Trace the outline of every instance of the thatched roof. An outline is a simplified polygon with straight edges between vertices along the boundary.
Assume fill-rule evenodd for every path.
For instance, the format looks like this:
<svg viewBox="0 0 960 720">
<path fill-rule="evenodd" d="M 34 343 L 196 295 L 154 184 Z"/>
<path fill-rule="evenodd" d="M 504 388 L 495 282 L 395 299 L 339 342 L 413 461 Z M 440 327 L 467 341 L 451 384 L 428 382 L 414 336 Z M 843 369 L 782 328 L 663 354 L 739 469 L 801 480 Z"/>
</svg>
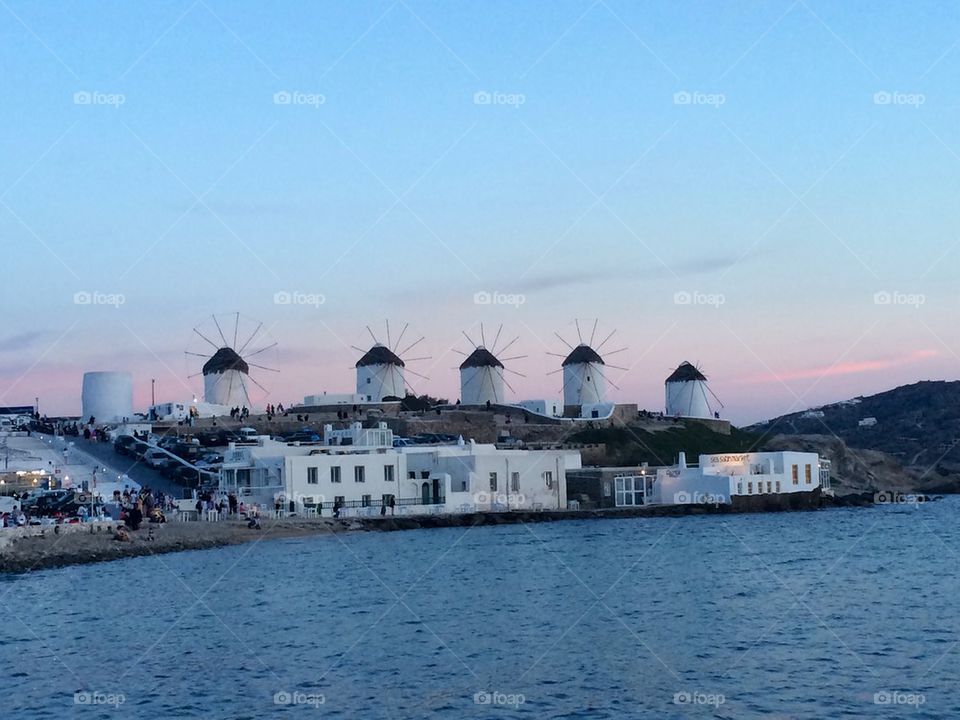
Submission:
<svg viewBox="0 0 960 720">
<path fill-rule="evenodd" d="M 603 365 L 604 362 L 600 355 L 591 347 L 582 343 L 574 349 L 566 358 L 561 365 L 564 367 L 575 364 L 594 363 Z"/>
<path fill-rule="evenodd" d="M 401 367 L 405 366 L 404 362 L 392 351 L 384 345 L 377 343 L 358 360 L 355 367 L 360 367 L 374 365 L 396 365 Z"/>
<path fill-rule="evenodd" d="M 498 367 L 503 368 L 504 366 L 489 350 L 481 346 L 476 348 L 465 360 L 460 366 L 461 370 L 468 368 L 479 367 Z"/>
<path fill-rule="evenodd" d="M 232 348 L 224 347 L 219 349 L 203 366 L 202 371 L 204 375 L 224 373 L 229 370 L 237 370 L 249 375 L 249 366 Z"/>
<path fill-rule="evenodd" d="M 697 368 L 689 362 L 684 361 L 677 368 L 666 380 L 667 383 L 676 382 L 707 381 L 706 376 Z"/>
</svg>

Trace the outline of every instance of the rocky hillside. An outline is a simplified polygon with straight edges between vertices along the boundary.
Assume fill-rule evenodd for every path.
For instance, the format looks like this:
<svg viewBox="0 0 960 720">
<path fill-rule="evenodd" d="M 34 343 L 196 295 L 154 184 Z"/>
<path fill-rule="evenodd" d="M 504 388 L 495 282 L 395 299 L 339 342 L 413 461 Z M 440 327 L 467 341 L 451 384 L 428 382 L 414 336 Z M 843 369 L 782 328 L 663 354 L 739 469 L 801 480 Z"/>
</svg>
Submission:
<svg viewBox="0 0 960 720">
<path fill-rule="evenodd" d="M 811 410 L 790 414 L 747 428 L 770 439 L 763 441 L 764 448 L 776 449 L 807 446 L 832 459 L 837 473 L 850 479 L 858 489 L 895 488 L 928 492 L 960 492 L 960 382 L 928 381 L 900 387 L 874 396 L 861 397 Z"/>
</svg>

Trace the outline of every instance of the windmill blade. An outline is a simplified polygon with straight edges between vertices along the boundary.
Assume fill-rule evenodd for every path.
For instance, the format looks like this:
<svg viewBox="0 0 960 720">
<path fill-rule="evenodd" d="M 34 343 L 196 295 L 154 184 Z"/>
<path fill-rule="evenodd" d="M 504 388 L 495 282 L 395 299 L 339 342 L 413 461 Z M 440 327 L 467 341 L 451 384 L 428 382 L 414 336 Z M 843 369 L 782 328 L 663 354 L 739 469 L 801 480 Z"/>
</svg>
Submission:
<svg viewBox="0 0 960 720">
<path fill-rule="evenodd" d="M 617 350 L 604 353 L 605 358 L 606 357 L 623 352 L 629 349 L 628 347 L 624 347 Z"/>
<path fill-rule="evenodd" d="M 409 358 L 404 361 L 405 363 L 410 362 L 414 362 L 427 360 L 432 359 L 431 356 L 425 356 L 421 357 Z"/>
<path fill-rule="evenodd" d="M 367 330 L 374 342 L 374 344 L 378 344 L 379 342 L 374 334 L 371 329 L 369 325 L 365 326 Z"/>
<path fill-rule="evenodd" d="M 599 318 L 596 318 L 591 332 L 589 345 L 590 344 L 592 346 L 597 328 Z"/>
<path fill-rule="evenodd" d="M 276 341 L 271 344 L 267 346 L 245 356 L 244 359 L 255 356 L 278 345 Z"/>
<path fill-rule="evenodd" d="M 403 337 L 406 331 L 409 326 L 409 323 L 405 323 L 403 328 L 396 342 L 391 349 L 395 354 L 398 347 L 399 347 Z"/>
<path fill-rule="evenodd" d="M 204 354 L 194 352 L 190 351 L 184 351 L 185 354 L 209 359 L 209 356 Z"/>
<path fill-rule="evenodd" d="M 593 365 L 593 371 L 598 373 L 604 380 L 616 389 L 620 391 L 620 387 L 617 384 L 613 382 L 595 365 Z"/>
<path fill-rule="evenodd" d="M 461 331 L 464 336 L 473 347 L 476 348 L 479 346 L 469 337 L 465 331 Z"/>
<path fill-rule="evenodd" d="M 239 319 L 240 313 L 237 311 L 235 319 L 235 329 L 234 336 L 233 347 L 236 347 L 239 325 Z"/>
<path fill-rule="evenodd" d="M 235 373 L 231 372 L 230 375 L 230 382 L 228 388 L 228 393 L 227 397 L 228 401 L 232 399 L 232 386 L 234 378 Z M 222 382 L 223 376 L 221 375 L 217 383 L 218 384 Z"/>
<path fill-rule="evenodd" d="M 389 325 L 389 321 L 387 318 L 385 321 L 386 326 L 387 342 L 387 348 L 391 347 L 391 337 Z"/>
<path fill-rule="evenodd" d="M 553 356 L 562 358 L 566 358 L 567 356 L 563 354 L 553 353 L 555 352 L 546 351 L 546 354 Z"/>
<path fill-rule="evenodd" d="M 721 408 L 724 408 L 725 406 L 719 398 L 712 390 L 709 386 L 710 385 L 705 385 L 707 390 L 716 400 L 719 404 Z"/>
<path fill-rule="evenodd" d="M 396 354 L 401 357 L 411 350 L 414 347 L 424 340 L 426 336 L 421 336 L 420 338 L 408 346 L 403 350 Z"/>
<path fill-rule="evenodd" d="M 367 351 L 359 347 L 352 345 L 350 347 L 358 352 L 364 355 Z"/>
<path fill-rule="evenodd" d="M 491 348 L 491 352 L 495 354 L 496 352 L 496 346 L 500 336 L 503 328 L 503 324 L 500 324 L 495 337 Z"/>
<path fill-rule="evenodd" d="M 597 346 L 596 351 L 598 352 L 613 336 L 616 332 L 616 328 Z"/>
<path fill-rule="evenodd" d="M 249 367 L 253 367 L 270 372 L 279 373 L 280 370 L 257 364 L 252 363 L 248 363 Z"/>
<path fill-rule="evenodd" d="M 556 374 L 562 372 L 564 368 L 561 367 L 561 368 L 548 372 L 547 375 L 548 376 Z"/>
<path fill-rule="evenodd" d="M 528 357 L 527 355 L 519 355 L 521 356 L 516 356 L 506 357 L 501 359 L 501 362 L 514 361 L 512 360 L 524 359 Z"/>
<path fill-rule="evenodd" d="M 605 367 L 621 370 L 625 372 L 629 372 L 630 368 L 623 367 L 621 366 L 617 366 L 607 363 L 605 363 Z"/>
<path fill-rule="evenodd" d="M 425 380 L 429 380 L 431 379 L 427 376 L 417 373 L 413 371 L 408 368 L 405 368 L 406 372 L 414 375 L 415 376 Z"/>
<path fill-rule="evenodd" d="M 454 348 L 451 348 L 452 351 L 458 354 L 462 354 L 460 355 L 466 356 L 469 354 L 467 353 Z"/>
<path fill-rule="evenodd" d="M 518 339 L 519 341 L 519 334 L 518 336 L 501 348 L 499 352 L 503 353 L 513 345 Z"/>
<path fill-rule="evenodd" d="M 377 390 L 376 397 L 378 403 L 382 397 L 382 392 L 386 377 L 386 372 L 385 374 L 382 370 L 379 374 L 380 380 Z"/>
<path fill-rule="evenodd" d="M 269 390 L 262 385 L 251 377 L 248 376 L 247 378 L 267 394 L 269 394 Z M 247 393 L 245 385 L 244 387 L 244 391 L 249 403 L 249 396 Z M 242 384 L 242 377 L 241 382 Z"/>
<path fill-rule="evenodd" d="M 558 333 L 554 332 L 554 335 L 563 342 L 566 346 L 572 350 L 574 349 L 572 345 L 571 345 L 558 334 Z"/>
<path fill-rule="evenodd" d="M 485 348 L 486 346 L 485 337 L 484 332 L 483 323 L 481 323 L 480 326 L 481 339 L 481 343 Z"/>
<path fill-rule="evenodd" d="M 216 349 L 219 349 L 219 346 L 204 335 L 196 328 L 194 328 L 193 331 L 212 346 Z"/>
<path fill-rule="evenodd" d="M 242 355 L 243 352 L 250 343 L 258 333 L 261 328 L 262 328 L 263 324 L 261 321 L 254 330 L 250 337 L 246 341 L 237 352 Z"/>
<path fill-rule="evenodd" d="M 520 377 L 525 378 L 528 376 L 524 374 L 510 369 L 505 367 L 505 371 L 511 373 Z"/>
<path fill-rule="evenodd" d="M 514 389 L 505 378 L 501 377 L 502 380 L 504 384 L 512 393 L 515 392 Z"/>
<path fill-rule="evenodd" d="M 201 372 L 199 372 L 188 376 L 188 379 L 192 379 L 196 377 L 200 376 L 204 373 Z"/>
<path fill-rule="evenodd" d="M 221 338 L 223 341 L 224 346 L 230 346 L 226 339 L 224 335 L 220 325 L 215 314 L 212 318 L 216 326 Z"/>
</svg>

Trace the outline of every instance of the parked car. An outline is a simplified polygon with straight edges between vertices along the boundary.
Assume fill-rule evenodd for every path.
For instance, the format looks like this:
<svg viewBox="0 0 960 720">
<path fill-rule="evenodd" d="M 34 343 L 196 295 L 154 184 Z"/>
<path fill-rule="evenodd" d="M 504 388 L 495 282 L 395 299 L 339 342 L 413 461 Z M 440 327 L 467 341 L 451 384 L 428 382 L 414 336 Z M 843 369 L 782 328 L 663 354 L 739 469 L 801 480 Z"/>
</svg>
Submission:
<svg viewBox="0 0 960 720">
<path fill-rule="evenodd" d="M 146 453 L 152 449 L 152 446 L 145 442 L 141 441 L 136 441 L 131 448 L 131 455 L 138 459 L 142 459 Z"/>
<path fill-rule="evenodd" d="M 219 433 L 211 432 L 206 432 L 195 436 L 201 446 L 207 448 L 214 447 L 218 447 L 224 444 Z"/>
<path fill-rule="evenodd" d="M 204 455 L 194 464 L 196 468 L 218 470 L 223 463 L 224 459 L 222 455 L 218 453 L 208 453 Z"/>
<path fill-rule="evenodd" d="M 144 453 L 142 459 L 150 467 L 158 469 L 170 456 L 165 451 L 157 449 L 150 449 Z"/>
<path fill-rule="evenodd" d="M 178 443 L 171 451 L 172 453 L 185 460 L 192 463 L 200 457 L 201 452 L 201 448 L 197 445 L 185 443 Z"/>
<path fill-rule="evenodd" d="M 238 429 L 237 433 L 241 438 L 244 441 L 248 442 L 255 441 L 259 435 L 259 433 L 255 428 L 249 427 L 242 427 Z"/>
<path fill-rule="evenodd" d="M 114 442 L 114 450 L 117 454 L 124 455 L 131 455 L 131 447 L 138 441 L 130 435 L 119 435 Z"/>
<path fill-rule="evenodd" d="M 178 460 L 167 456 L 163 462 L 159 464 L 158 469 L 162 476 L 168 478 L 172 478 L 177 469 L 185 466 Z"/>
<path fill-rule="evenodd" d="M 414 446 L 416 443 L 412 440 L 408 438 L 395 437 L 393 441 L 393 447 L 407 447 Z"/>
<path fill-rule="evenodd" d="M 321 441 L 320 436 L 315 432 L 311 431 L 299 431 L 286 436 L 285 441 L 290 442 L 312 443 Z"/>
</svg>

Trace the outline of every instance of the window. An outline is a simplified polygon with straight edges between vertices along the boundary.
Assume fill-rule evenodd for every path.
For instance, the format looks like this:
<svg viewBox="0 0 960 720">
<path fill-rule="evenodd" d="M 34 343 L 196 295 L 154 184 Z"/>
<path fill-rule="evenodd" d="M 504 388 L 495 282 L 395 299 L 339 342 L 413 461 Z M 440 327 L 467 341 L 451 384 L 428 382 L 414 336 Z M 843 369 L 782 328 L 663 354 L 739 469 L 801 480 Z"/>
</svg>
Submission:
<svg viewBox="0 0 960 720">
<path fill-rule="evenodd" d="M 552 489 L 553 485 L 553 475 L 552 471 L 546 471 L 543 473 L 543 477 L 545 485 L 548 489 Z"/>
<path fill-rule="evenodd" d="M 387 482 L 393 482 L 395 478 L 395 469 L 393 465 L 385 465 L 384 468 L 384 480 Z"/>
<path fill-rule="evenodd" d="M 511 492 L 519 492 L 520 486 L 520 474 L 517 472 L 513 472 L 511 475 Z"/>
<path fill-rule="evenodd" d="M 392 500 L 395 502 L 395 496 L 392 494 L 383 494 L 381 502 L 385 506 L 389 507 Z"/>
<path fill-rule="evenodd" d="M 644 503 L 643 497 L 644 489 L 644 478 L 640 477 L 616 477 L 615 482 L 616 491 L 615 504 L 618 507 L 642 506 Z"/>
<path fill-rule="evenodd" d="M 805 467 L 805 484 L 812 484 L 812 466 L 808 463 Z"/>
<path fill-rule="evenodd" d="M 767 481 L 767 492 L 770 493 L 772 492 L 772 481 Z"/>
<path fill-rule="evenodd" d="M 781 481 L 777 480 L 776 483 L 776 492 L 779 493 L 781 492 Z"/>
<path fill-rule="evenodd" d="M 318 467 L 307 467 L 307 484 L 318 484 Z"/>
<path fill-rule="evenodd" d="M 762 494 L 763 492 L 763 482 L 758 480 L 757 485 L 757 494 Z"/>
<path fill-rule="evenodd" d="M 335 496 L 334 498 L 334 502 L 342 506 L 345 502 L 345 497 L 343 496 Z"/>
<path fill-rule="evenodd" d="M 752 481 L 748 481 L 747 486 L 747 494 L 752 494 L 753 490 L 753 485 Z"/>
<path fill-rule="evenodd" d="M 341 466 L 331 466 L 330 471 L 330 481 L 333 483 L 341 483 Z"/>
<path fill-rule="evenodd" d="M 794 464 L 791 469 L 792 473 L 792 485 L 799 485 L 799 480 L 798 465 Z"/>
<path fill-rule="evenodd" d="M 366 380 L 366 384 L 371 384 L 371 379 L 369 376 Z"/>
<path fill-rule="evenodd" d="M 498 481 L 496 472 L 489 472 L 489 488 L 491 492 L 496 492 L 498 489 Z"/>
<path fill-rule="evenodd" d="M 742 481 L 738 481 L 737 486 L 737 492 L 738 496 L 743 494 L 743 483 Z"/>
<path fill-rule="evenodd" d="M 429 479 L 430 475 L 430 471 L 421 471 L 421 479 Z"/>
<path fill-rule="evenodd" d="M 370 507 L 371 503 L 371 495 L 367 494 L 363 494 L 361 499 L 361 503 L 362 507 Z"/>
<path fill-rule="evenodd" d="M 354 471 L 354 478 L 356 483 L 361 483 L 365 482 L 365 466 L 355 466 Z"/>
<path fill-rule="evenodd" d="M 414 471 L 408 471 L 408 479 L 416 479 L 416 472 Z"/>
</svg>

